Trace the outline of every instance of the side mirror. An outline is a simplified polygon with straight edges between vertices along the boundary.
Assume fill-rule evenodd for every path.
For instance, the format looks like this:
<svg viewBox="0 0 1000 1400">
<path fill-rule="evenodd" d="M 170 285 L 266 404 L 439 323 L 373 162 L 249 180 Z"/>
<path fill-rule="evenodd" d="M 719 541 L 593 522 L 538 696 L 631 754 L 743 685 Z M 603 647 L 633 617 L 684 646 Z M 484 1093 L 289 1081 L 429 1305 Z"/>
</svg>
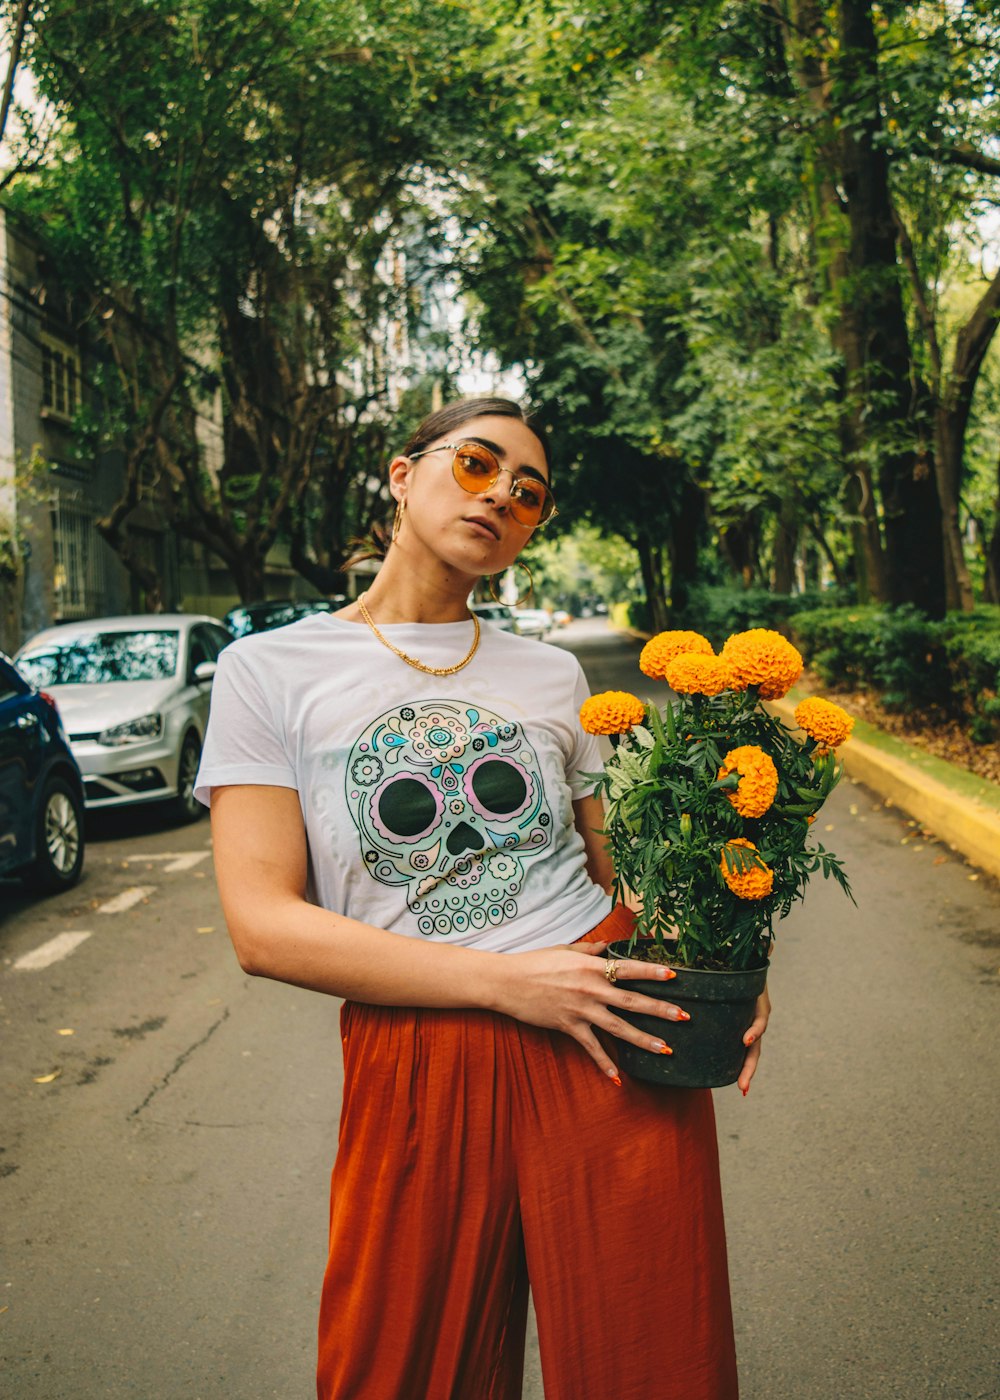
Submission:
<svg viewBox="0 0 1000 1400">
<path fill-rule="evenodd" d="M 194 672 L 194 682 L 200 683 L 212 680 L 218 668 L 216 661 L 203 661 L 196 666 Z"/>
</svg>

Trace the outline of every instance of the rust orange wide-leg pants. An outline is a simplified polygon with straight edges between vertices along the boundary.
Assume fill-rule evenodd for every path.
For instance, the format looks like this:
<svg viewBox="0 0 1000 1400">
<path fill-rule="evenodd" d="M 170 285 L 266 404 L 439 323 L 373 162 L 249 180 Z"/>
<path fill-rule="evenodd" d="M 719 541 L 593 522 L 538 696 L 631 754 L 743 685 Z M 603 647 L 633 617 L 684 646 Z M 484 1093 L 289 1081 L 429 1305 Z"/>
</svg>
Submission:
<svg viewBox="0 0 1000 1400">
<path fill-rule="evenodd" d="M 318 1400 L 520 1400 L 529 1277 L 537 1317 L 546 1400 L 738 1400 L 714 1117 L 710 1091 L 649 1087 L 627 1077 L 616 1087 L 573 1039 L 488 1012 L 386 1008 L 347 1003 L 342 1020 L 346 1074 L 339 1152 L 332 1179 L 330 1251 L 321 1304 Z M 588 939 L 626 936 L 628 915 L 617 909 Z"/>
</svg>

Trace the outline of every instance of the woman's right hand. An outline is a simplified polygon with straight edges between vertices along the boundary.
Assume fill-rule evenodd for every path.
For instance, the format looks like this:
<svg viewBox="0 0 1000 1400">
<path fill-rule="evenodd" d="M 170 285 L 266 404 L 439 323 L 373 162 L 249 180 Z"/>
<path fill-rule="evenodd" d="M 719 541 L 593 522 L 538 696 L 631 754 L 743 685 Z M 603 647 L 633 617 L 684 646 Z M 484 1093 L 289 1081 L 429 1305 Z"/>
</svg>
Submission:
<svg viewBox="0 0 1000 1400">
<path fill-rule="evenodd" d="M 595 1034 L 596 1029 L 656 1053 L 672 1053 L 665 1041 L 639 1030 L 614 1013 L 617 1008 L 638 1012 L 672 1022 L 689 1019 L 688 1014 L 672 1003 L 658 1000 L 614 985 L 606 978 L 605 943 L 580 943 L 503 956 L 505 965 L 494 1008 L 525 1023 L 562 1032 L 577 1040 L 605 1075 L 620 1085 L 619 1073 Z M 665 982 L 676 975 L 671 969 L 649 962 L 616 959 L 620 979 Z"/>
</svg>

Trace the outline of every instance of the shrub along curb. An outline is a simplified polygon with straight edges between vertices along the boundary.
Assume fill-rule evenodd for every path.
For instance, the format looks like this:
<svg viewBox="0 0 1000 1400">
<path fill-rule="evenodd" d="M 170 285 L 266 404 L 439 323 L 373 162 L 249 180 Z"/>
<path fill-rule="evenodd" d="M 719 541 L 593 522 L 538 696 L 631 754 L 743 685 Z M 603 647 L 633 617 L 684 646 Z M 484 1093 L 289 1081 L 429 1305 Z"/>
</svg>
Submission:
<svg viewBox="0 0 1000 1400">
<path fill-rule="evenodd" d="M 1000 788 L 942 759 L 936 758 L 858 721 L 855 734 L 837 750 L 847 774 L 897 805 L 974 865 L 1000 879 Z M 794 724 L 793 711 L 798 697 L 772 702 L 770 707 L 785 721 Z"/>
<path fill-rule="evenodd" d="M 847 774 L 887 798 L 973 864 L 1000 880 L 1000 787 L 936 756 L 927 754 L 859 720 L 853 735 L 837 752 Z M 784 720 L 794 726 L 793 707 L 806 693 L 793 691 L 790 696 L 769 706 Z M 648 640 L 649 634 L 632 629 L 616 627 L 639 640 Z"/>
</svg>

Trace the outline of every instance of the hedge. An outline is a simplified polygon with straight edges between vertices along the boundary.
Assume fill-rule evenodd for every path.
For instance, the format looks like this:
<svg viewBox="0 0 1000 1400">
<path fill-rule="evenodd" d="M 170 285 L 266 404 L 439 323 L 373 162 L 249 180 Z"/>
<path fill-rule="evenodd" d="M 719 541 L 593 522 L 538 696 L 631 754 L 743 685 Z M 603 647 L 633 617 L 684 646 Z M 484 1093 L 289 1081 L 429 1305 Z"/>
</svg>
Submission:
<svg viewBox="0 0 1000 1400">
<path fill-rule="evenodd" d="M 787 633 L 792 615 L 804 610 L 831 609 L 849 601 L 841 592 L 811 592 L 793 595 L 773 593 L 761 588 L 741 589 L 704 585 L 697 585 L 691 591 L 687 607 L 671 615 L 671 627 L 693 629 L 706 636 L 718 649 L 732 633 L 761 626 Z"/>
<path fill-rule="evenodd" d="M 789 621 L 793 637 L 807 661 L 827 685 L 871 689 L 888 709 L 907 710 L 935 708 L 953 718 L 967 720 L 971 738 L 980 744 L 1000 740 L 1000 607 L 980 606 L 972 614 L 950 614 L 943 620 L 931 621 L 910 605 L 895 609 L 870 605 L 796 611 Z"/>
</svg>

